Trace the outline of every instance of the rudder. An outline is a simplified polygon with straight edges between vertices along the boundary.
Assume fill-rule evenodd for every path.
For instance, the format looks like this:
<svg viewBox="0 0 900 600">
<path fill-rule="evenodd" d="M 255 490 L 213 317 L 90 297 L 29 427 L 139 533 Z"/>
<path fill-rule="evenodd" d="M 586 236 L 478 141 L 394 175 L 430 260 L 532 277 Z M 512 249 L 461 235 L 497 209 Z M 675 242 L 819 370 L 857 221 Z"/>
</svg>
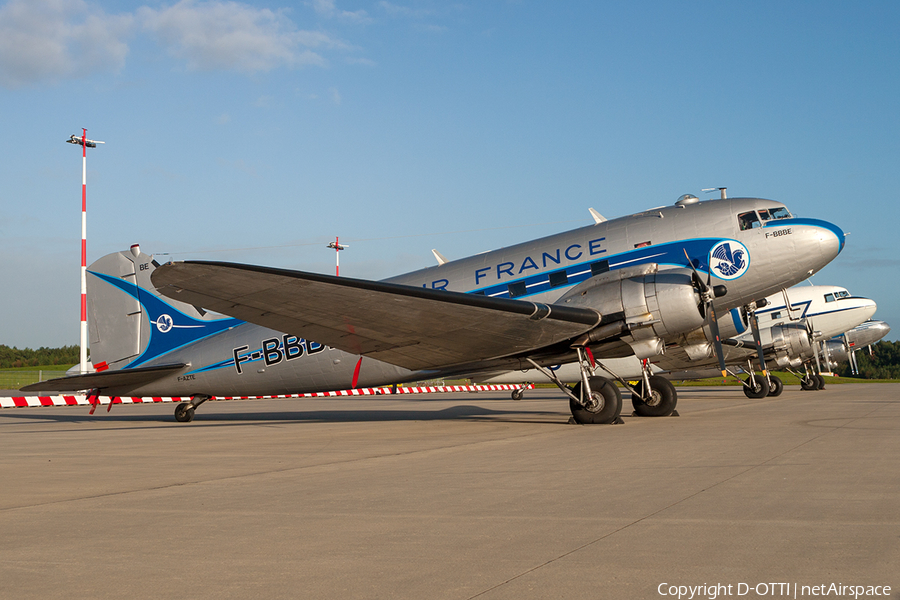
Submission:
<svg viewBox="0 0 900 600">
<path fill-rule="evenodd" d="M 192 305 L 161 297 L 150 282 L 150 274 L 159 264 L 150 256 L 142 253 L 138 245 L 133 245 L 129 251 L 112 253 L 97 260 L 88 267 L 87 293 L 91 360 L 96 371 L 142 366 L 180 347 L 242 323 L 238 320 L 210 314 Z"/>
</svg>

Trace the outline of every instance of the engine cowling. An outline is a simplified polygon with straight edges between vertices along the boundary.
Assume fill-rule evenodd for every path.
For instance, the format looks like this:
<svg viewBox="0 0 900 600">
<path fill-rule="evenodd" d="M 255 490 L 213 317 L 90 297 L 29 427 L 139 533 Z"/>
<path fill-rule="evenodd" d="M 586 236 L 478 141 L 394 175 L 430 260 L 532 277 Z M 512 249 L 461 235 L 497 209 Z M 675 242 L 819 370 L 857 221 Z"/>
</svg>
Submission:
<svg viewBox="0 0 900 600">
<path fill-rule="evenodd" d="M 813 357 L 813 350 L 808 332 L 805 326 L 801 324 L 784 324 L 760 330 L 760 337 L 764 347 L 772 347 L 775 363 L 779 366 L 798 366 L 805 359 Z"/>
<path fill-rule="evenodd" d="M 657 265 L 645 265 L 638 267 L 623 269 L 594 277 L 576 286 L 560 299 L 558 303 L 590 307 L 600 312 L 603 317 L 603 323 L 624 322 L 627 333 L 622 339 L 628 343 L 639 358 L 647 358 L 662 353 L 664 347 L 663 338 L 668 338 L 697 329 L 702 326 L 705 320 L 698 307 L 700 302 L 699 295 L 693 284 L 690 272 L 686 270 L 670 270 L 659 272 Z"/>
</svg>

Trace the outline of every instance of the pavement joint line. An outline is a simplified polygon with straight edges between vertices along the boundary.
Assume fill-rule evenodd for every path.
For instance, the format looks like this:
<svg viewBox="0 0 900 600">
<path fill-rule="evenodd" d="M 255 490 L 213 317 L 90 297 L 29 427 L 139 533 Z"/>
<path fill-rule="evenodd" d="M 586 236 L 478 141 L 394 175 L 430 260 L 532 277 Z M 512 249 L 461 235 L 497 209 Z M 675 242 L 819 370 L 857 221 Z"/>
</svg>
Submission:
<svg viewBox="0 0 900 600">
<path fill-rule="evenodd" d="M 859 420 L 866 418 L 885 405 L 879 405 L 864 415 L 849 419 L 846 423 L 831 428 L 755 465 L 749 467 L 709 486 L 697 491 L 655 511 L 637 519 L 603 535 L 594 540 L 590 541 L 524 571 L 502 582 L 488 588 L 466 599 L 472 600 L 504 586 L 514 581 L 574 554 L 606 539 L 633 526 L 660 514 L 669 509 L 685 502 L 760 467 L 764 466 L 773 461 L 827 435 L 835 432 Z"/>
</svg>

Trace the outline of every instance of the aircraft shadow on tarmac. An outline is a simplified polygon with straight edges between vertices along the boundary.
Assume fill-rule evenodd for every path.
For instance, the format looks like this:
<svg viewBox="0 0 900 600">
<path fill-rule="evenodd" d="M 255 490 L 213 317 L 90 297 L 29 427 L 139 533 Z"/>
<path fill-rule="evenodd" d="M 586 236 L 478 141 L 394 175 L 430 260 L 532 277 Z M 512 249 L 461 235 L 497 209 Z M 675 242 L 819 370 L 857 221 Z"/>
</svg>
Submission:
<svg viewBox="0 0 900 600">
<path fill-rule="evenodd" d="M 524 402 L 519 410 L 492 409 L 476 405 L 461 404 L 437 410 L 416 409 L 366 410 L 347 409 L 311 410 L 263 410 L 255 411 L 248 405 L 246 410 L 238 412 L 217 411 L 214 404 L 198 414 L 191 424 L 176 423 L 169 412 L 163 415 L 157 413 L 149 414 L 135 407 L 114 405 L 109 413 L 101 406 L 93 416 L 82 412 L 65 412 L 41 413 L 39 409 L 18 413 L 3 413 L 2 417 L 35 421 L 70 423 L 100 424 L 104 422 L 133 423 L 167 423 L 180 427 L 192 427 L 210 425 L 257 425 L 261 423 L 320 423 L 467 420 L 473 421 L 492 420 L 505 422 L 554 423 L 566 423 L 569 416 L 564 403 L 560 402 L 560 412 L 541 410 L 528 410 L 528 404 Z"/>
</svg>

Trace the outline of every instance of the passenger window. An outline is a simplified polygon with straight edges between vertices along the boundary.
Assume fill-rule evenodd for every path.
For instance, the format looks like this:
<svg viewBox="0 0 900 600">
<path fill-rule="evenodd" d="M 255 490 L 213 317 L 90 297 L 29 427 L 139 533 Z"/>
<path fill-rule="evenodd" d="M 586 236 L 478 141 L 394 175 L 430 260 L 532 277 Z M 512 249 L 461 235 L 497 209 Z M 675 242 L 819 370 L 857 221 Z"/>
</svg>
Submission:
<svg viewBox="0 0 900 600">
<path fill-rule="evenodd" d="M 743 213 L 738 216 L 741 230 L 746 230 L 760 227 L 761 224 L 754 210 L 750 212 Z"/>
<path fill-rule="evenodd" d="M 556 287 L 568 284 L 568 279 L 566 271 L 557 271 L 549 274 L 549 283 L 551 287 Z"/>
<path fill-rule="evenodd" d="M 591 263 L 591 275 L 595 276 L 609 271 L 609 260 L 604 260 Z"/>
<path fill-rule="evenodd" d="M 771 315 L 772 320 L 776 320 L 781 318 L 782 316 L 781 312 L 779 311 L 775 312 L 774 311 Z"/>
<path fill-rule="evenodd" d="M 523 296 L 526 294 L 526 286 L 525 282 L 516 282 L 508 285 L 509 296 L 512 298 Z"/>
<path fill-rule="evenodd" d="M 825 298 L 826 303 L 829 302 L 834 302 L 835 300 L 834 294 L 828 293 L 830 294 L 825 294 L 824 298 Z"/>
</svg>

